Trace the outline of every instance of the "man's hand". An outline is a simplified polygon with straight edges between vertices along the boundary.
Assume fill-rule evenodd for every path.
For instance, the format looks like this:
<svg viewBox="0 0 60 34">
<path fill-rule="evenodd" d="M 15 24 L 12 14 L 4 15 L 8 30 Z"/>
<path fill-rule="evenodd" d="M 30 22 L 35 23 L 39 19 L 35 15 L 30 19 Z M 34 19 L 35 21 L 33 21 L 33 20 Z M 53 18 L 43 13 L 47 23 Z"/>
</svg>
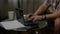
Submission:
<svg viewBox="0 0 60 34">
<path fill-rule="evenodd" d="M 34 15 L 29 19 L 33 20 L 34 23 L 34 21 L 38 21 L 42 20 L 42 16 Z"/>
<path fill-rule="evenodd" d="M 29 14 L 27 14 L 26 17 L 27 20 L 32 20 L 34 23 L 34 21 L 38 21 L 42 20 L 42 16 L 35 15 L 31 13 Z"/>
<path fill-rule="evenodd" d="M 29 15 L 28 13 L 25 17 L 25 19 L 28 19 L 32 16 L 34 15 L 31 13 Z"/>
</svg>

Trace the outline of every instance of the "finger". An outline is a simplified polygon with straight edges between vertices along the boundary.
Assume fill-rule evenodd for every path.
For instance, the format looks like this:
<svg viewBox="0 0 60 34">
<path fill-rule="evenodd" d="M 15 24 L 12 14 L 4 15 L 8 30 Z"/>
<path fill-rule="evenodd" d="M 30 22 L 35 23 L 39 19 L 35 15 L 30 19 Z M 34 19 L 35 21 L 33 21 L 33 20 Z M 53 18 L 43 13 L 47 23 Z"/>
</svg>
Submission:
<svg viewBox="0 0 60 34">
<path fill-rule="evenodd" d="M 25 16 L 26 19 L 30 18 L 29 17 L 29 14 Z"/>
<path fill-rule="evenodd" d="M 27 18 L 30 18 L 33 14 L 32 15 L 31 13 L 27 15 Z"/>
<path fill-rule="evenodd" d="M 38 19 L 34 18 L 33 21 L 34 22 Z"/>
<path fill-rule="evenodd" d="M 36 17 L 34 16 L 30 17 L 30 19 L 32 20 Z"/>
</svg>

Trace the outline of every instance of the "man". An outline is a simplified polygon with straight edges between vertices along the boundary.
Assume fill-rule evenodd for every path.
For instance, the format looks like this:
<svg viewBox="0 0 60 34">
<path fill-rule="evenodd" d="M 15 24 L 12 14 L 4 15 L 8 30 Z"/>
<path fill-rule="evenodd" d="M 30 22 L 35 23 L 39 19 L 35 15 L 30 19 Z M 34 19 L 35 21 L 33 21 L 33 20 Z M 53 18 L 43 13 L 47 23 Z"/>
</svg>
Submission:
<svg viewBox="0 0 60 34">
<path fill-rule="evenodd" d="M 55 25 L 54 23 L 55 30 L 55 34 L 59 34 L 57 33 L 60 28 L 60 1 L 59 3 L 60 0 L 48 0 L 44 2 L 34 14 L 28 14 L 27 17 L 28 18 L 33 20 L 33 23 L 35 21 L 44 19 L 49 20 L 54 19 L 54 21 Z M 51 13 L 52 14 L 41 15 L 47 10 L 45 9 L 49 10 Z M 28 16 L 33 15 L 30 17 Z M 47 9 L 47 8 L 48 8 L 49 9 Z"/>
</svg>

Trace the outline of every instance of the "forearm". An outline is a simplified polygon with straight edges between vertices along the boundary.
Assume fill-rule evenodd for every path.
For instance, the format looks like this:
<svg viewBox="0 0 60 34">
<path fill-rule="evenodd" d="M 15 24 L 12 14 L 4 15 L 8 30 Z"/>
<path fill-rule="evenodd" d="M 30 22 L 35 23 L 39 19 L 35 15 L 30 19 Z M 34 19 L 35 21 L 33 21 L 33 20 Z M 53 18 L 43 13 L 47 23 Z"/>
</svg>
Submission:
<svg viewBox="0 0 60 34">
<path fill-rule="evenodd" d="M 44 3 L 44 4 L 39 7 L 39 8 L 35 13 L 35 15 L 39 15 L 44 13 L 44 12 L 47 8 L 49 5 L 46 3 Z"/>
<path fill-rule="evenodd" d="M 49 19 L 47 20 L 52 19 L 59 18 L 60 16 L 60 10 L 56 12 L 55 13 L 46 15 L 46 19 Z"/>
</svg>

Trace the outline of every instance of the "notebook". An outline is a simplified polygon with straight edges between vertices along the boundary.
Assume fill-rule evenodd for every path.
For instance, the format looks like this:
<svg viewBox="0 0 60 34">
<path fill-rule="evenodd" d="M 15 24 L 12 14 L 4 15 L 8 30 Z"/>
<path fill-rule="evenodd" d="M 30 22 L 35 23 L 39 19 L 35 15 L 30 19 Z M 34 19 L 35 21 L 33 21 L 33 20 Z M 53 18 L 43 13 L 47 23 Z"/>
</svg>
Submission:
<svg viewBox="0 0 60 34">
<path fill-rule="evenodd" d="M 25 27 L 25 26 L 16 20 L 12 20 L 14 21 L 9 21 L 1 22 L 2 27 L 3 27 L 8 30 L 19 28 L 21 28 Z"/>
</svg>

